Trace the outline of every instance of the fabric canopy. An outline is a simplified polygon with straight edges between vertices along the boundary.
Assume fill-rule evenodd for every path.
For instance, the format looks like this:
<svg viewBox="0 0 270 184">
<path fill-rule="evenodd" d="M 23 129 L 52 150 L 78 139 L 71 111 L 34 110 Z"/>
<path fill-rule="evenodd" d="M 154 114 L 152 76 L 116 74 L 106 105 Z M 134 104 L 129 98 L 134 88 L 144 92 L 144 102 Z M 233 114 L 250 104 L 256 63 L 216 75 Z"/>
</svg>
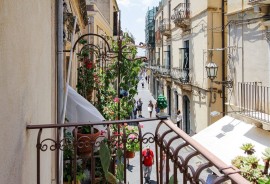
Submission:
<svg viewBox="0 0 270 184">
<path fill-rule="evenodd" d="M 97 109 L 88 101 L 74 90 L 72 87 L 68 86 L 67 106 L 66 109 L 66 119 L 67 117 L 69 123 L 73 123 L 92 122 L 97 122 L 104 121 L 105 119 Z M 98 125 L 94 127 L 98 129 L 100 130 L 104 130 L 105 129 L 103 125 Z"/>
<path fill-rule="evenodd" d="M 244 155 L 244 151 L 240 149 L 241 145 L 247 143 L 251 143 L 256 146 L 254 148 L 256 152 L 253 154 L 260 159 L 260 163 L 263 164 L 262 159 L 262 152 L 264 152 L 265 148 L 270 147 L 270 132 L 264 130 L 240 120 L 229 116 L 224 116 L 224 117 L 198 133 L 198 134 L 194 135 L 193 138 L 211 152 L 218 157 L 227 164 L 231 166 L 231 160 L 235 158 L 236 156 L 240 155 Z"/>
</svg>

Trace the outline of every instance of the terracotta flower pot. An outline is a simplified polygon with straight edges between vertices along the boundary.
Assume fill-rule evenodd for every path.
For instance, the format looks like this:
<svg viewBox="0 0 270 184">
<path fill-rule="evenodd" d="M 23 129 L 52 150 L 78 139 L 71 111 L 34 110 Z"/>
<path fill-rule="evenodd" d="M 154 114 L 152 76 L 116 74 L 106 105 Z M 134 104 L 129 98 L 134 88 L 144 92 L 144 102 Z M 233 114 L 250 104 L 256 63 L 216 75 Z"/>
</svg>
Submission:
<svg viewBox="0 0 270 184">
<path fill-rule="evenodd" d="M 125 153 L 126 158 L 134 158 L 135 156 L 135 152 L 131 151 L 126 151 L 126 155 Z"/>
<path fill-rule="evenodd" d="M 99 130 L 94 128 L 94 133 L 92 134 L 82 134 L 80 129 L 78 129 L 77 136 L 77 154 L 80 155 L 89 155 L 92 151 L 92 147 L 93 147 L 95 143 L 94 143 L 99 136 L 100 135 L 100 131 Z"/>
</svg>

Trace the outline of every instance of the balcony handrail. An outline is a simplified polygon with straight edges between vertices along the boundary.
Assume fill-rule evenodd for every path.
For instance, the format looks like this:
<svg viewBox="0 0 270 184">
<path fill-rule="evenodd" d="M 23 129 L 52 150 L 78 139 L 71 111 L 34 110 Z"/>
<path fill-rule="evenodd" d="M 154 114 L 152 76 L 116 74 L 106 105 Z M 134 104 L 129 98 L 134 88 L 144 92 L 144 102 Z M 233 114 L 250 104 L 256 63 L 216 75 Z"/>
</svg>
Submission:
<svg viewBox="0 0 270 184">
<path fill-rule="evenodd" d="M 238 105 L 243 115 L 256 119 L 263 122 L 270 123 L 270 87 L 264 86 L 259 85 L 257 82 L 248 82 L 244 83 L 240 82 L 238 84 Z"/>
<path fill-rule="evenodd" d="M 75 123 L 57 124 L 51 124 L 33 125 L 27 125 L 26 128 L 28 129 L 32 129 L 49 128 L 60 128 L 71 127 L 75 127 L 87 125 L 91 126 L 98 125 L 118 124 L 129 123 L 135 123 L 139 121 L 135 119 L 131 120 L 118 120 L 108 121 L 90 122 L 81 122 Z M 140 118 L 140 122 L 150 121 L 159 120 L 158 118 Z"/>
<path fill-rule="evenodd" d="M 120 141 L 115 139 L 115 137 L 120 138 L 124 146 L 122 149 L 125 155 L 127 150 L 126 146 L 128 137 L 130 134 L 126 134 L 125 128 L 123 128 L 123 135 L 110 135 L 110 125 L 114 124 L 117 125 L 122 125 L 125 123 L 129 124 L 136 123 L 133 125 L 137 126 L 139 131 L 137 135 L 136 141 L 139 141 L 140 147 L 140 155 L 139 159 L 142 160 L 142 144 L 154 143 L 156 144 L 155 155 L 156 173 L 157 183 L 162 183 L 163 179 L 163 172 L 158 172 L 159 165 L 161 171 L 163 167 L 162 152 L 163 150 L 168 156 L 166 160 L 166 168 L 168 172 L 166 172 L 166 183 L 169 183 L 169 173 L 173 173 L 175 184 L 177 183 L 178 171 L 183 174 L 183 181 L 190 181 L 197 183 L 202 180 L 201 175 L 203 170 L 211 167 L 215 167 L 222 173 L 215 178 L 215 183 L 219 183 L 227 180 L 231 180 L 235 183 L 245 184 L 250 183 L 240 175 L 238 169 L 231 167 L 229 167 L 222 161 L 202 146 L 182 130 L 177 127 L 171 120 L 167 120 L 161 119 L 153 133 L 149 132 L 145 132 L 142 135 L 142 131 L 139 125 L 140 122 L 153 121 L 158 120 L 158 118 L 141 118 L 143 119 L 93 122 L 58 124 L 32 125 L 27 125 L 27 129 L 39 129 L 36 146 L 37 152 L 37 184 L 40 184 L 41 180 L 41 156 L 42 156 L 41 152 L 50 151 L 55 151 L 58 156 L 59 151 L 63 151 L 64 146 L 72 146 L 74 149 L 74 156 L 70 162 L 73 163 L 74 168 L 72 173 L 76 181 L 76 171 L 77 159 L 81 159 L 77 154 L 78 148 L 86 145 L 88 143 L 81 145 L 80 140 L 76 138 L 78 130 L 78 126 L 87 125 L 107 125 L 108 139 L 107 144 L 113 144 Z M 74 140 L 69 140 L 71 141 L 66 143 L 66 138 L 60 140 L 58 135 L 59 131 L 56 132 L 55 139 L 43 137 L 42 133 L 42 129 L 52 128 L 59 129 L 66 127 L 71 127 L 74 126 Z M 190 171 L 192 167 L 189 162 L 193 158 L 198 155 L 201 155 L 209 163 L 202 164 Z M 91 161 L 91 181 L 95 181 L 94 172 L 95 174 L 94 153 L 88 156 Z M 186 147 L 191 148 L 192 149 L 187 156 L 179 155 L 180 150 Z M 90 145 L 92 150 L 101 145 L 94 142 L 97 140 L 90 140 L 89 146 Z M 142 162 L 139 162 L 140 172 L 140 182 L 143 183 L 143 179 Z M 126 183 L 126 171 L 127 169 L 126 164 L 126 159 L 123 159 L 124 169 L 124 179 Z M 168 170 L 169 161 L 173 163 L 174 167 L 173 171 Z M 51 141 L 52 145 L 48 145 L 45 141 Z M 183 144 L 179 144 L 179 139 L 183 140 Z M 175 136 L 166 136 L 170 134 L 175 134 Z M 111 163 L 115 163 L 115 159 L 113 159 Z M 59 163 L 59 159 L 57 156 L 57 163 Z M 173 148 L 173 144 L 178 147 Z M 59 177 L 57 170 L 56 176 Z M 83 159 L 87 159 L 84 156 Z"/>
</svg>

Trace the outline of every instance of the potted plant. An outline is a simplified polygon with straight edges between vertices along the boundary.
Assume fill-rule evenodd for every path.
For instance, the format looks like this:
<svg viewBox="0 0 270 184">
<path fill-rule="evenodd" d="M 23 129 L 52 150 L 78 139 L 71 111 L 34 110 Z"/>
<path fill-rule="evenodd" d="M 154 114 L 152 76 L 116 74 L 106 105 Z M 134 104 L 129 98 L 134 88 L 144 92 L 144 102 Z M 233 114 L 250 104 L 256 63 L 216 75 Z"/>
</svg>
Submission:
<svg viewBox="0 0 270 184">
<path fill-rule="evenodd" d="M 128 125 L 124 127 L 126 128 L 125 129 L 127 137 L 126 148 L 126 158 L 134 158 L 135 154 L 135 152 L 140 150 L 140 143 L 138 139 L 138 127 L 134 126 L 130 126 Z"/>
<path fill-rule="evenodd" d="M 167 114 L 165 114 L 164 109 L 167 108 L 167 101 L 165 97 L 161 94 L 160 94 L 157 99 L 157 107 L 160 109 L 160 113 L 157 115 L 160 117 L 164 117 L 162 116 L 167 117 Z"/>
<path fill-rule="evenodd" d="M 245 153 L 248 155 L 252 155 L 255 151 L 254 149 L 254 145 L 250 143 L 246 143 L 244 144 L 240 147 L 244 152 Z"/>
<path fill-rule="evenodd" d="M 77 147 L 77 151 L 78 155 L 89 155 L 92 151 L 92 149 L 94 145 L 94 143 L 99 136 L 100 135 L 100 131 L 98 129 L 94 128 L 93 128 L 90 126 L 86 125 L 78 128 L 77 137 L 77 143 L 78 141 Z M 74 131 L 73 132 L 74 134 Z"/>
<path fill-rule="evenodd" d="M 63 152 L 63 157 L 64 161 L 63 168 L 63 178 L 64 184 L 71 184 L 74 178 L 73 175 L 74 168 L 72 164 L 72 160 L 74 157 L 74 152 L 73 141 L 73 137 L 71 133 L 69 132 L 65 132 L 64 136 L 65 138 L 65 144 Z M 80 181 L 84 179 L 86 177 L 83 170 L 82 165 L 82 163 L 79 159 L 78 161 L 77 159 L 76 181 L 77 179 L 76 183 L 79 184 L 80 184 Z"/>
</svg>

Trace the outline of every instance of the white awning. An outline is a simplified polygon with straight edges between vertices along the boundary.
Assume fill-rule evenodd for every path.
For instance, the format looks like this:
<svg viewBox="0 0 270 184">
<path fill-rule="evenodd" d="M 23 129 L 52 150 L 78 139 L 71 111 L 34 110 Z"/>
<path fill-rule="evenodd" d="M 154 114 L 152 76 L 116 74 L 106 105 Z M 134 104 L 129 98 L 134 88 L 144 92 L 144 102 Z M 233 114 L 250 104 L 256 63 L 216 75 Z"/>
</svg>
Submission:
<svg viewBox="0 0 270 184">
<path fill-rule="evenodd" d="M 225 116 L 210 126 L 206 128 L 197 134 L 193 136 L 193 138 L 211 152 L 218 157 L 227 164 L 231 166 L 231 160 L 235 158 L 236 156 L 240 155 L 244 155 L 244 151 L 239 148 L 245 143 L 252 143 L 255 147 L 255 151 L 254 155 L 258 157 L 262 164 L 262 152 L 264 152 L 265 148 L 270 147 L 270 132 L 264 130 L 256 127 L 255 126 L 229 116 Z"/>
<path fill-rule="evenodd" d="M 69 123 L 73 123 L 92 122 L 99 122 L 105 120 L 105 119 L 97 109 L 88 101 L 74 90 L 72 87 L 68 86 L 67 108 L 66 111 L 66 119 L 67 117 Z M 102 130 L 105 128 L 102 126 L 96 126 L 94 127 L 100 130 Z"/>
</svg>

